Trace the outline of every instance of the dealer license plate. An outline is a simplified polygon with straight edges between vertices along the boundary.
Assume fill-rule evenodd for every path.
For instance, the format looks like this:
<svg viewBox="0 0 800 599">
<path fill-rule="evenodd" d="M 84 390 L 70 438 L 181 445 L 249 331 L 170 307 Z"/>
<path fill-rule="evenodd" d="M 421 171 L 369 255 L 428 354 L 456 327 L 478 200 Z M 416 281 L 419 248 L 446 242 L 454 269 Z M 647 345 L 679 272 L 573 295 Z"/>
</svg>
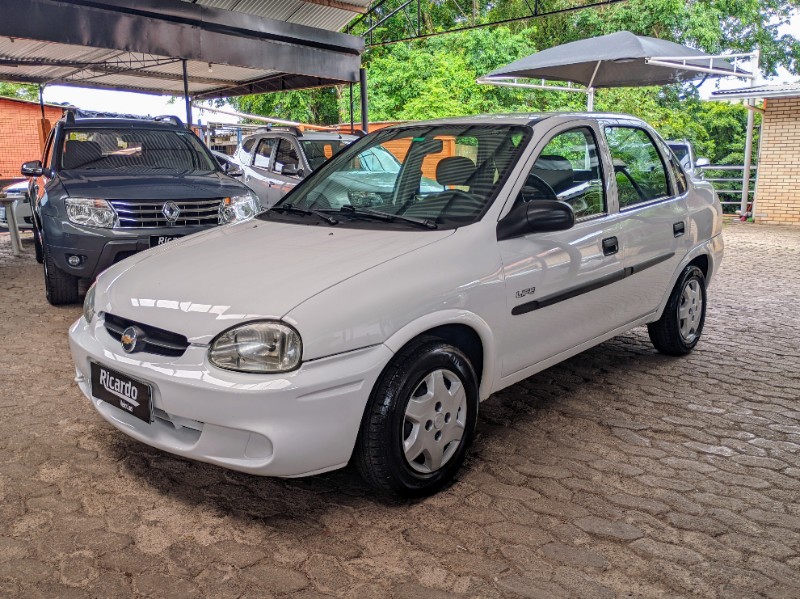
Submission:
<svg viewBox="0 0 800 599">
<path fill-rule="evenodd" d="M 179 238 L 184 235 L 164 235 L 158 236 L 152 235 L 154 236 L 150 236 L 150 247 L 160 246 Z"/>
<path fill-rule="evenodd" d="M 152 411 L 152 391 L 150 385 L 108 368 L 95 363 L 91 363 L 92 396 L 117 407 L 148 423 L 152 422 L 153 418 Z"/>
</svg>

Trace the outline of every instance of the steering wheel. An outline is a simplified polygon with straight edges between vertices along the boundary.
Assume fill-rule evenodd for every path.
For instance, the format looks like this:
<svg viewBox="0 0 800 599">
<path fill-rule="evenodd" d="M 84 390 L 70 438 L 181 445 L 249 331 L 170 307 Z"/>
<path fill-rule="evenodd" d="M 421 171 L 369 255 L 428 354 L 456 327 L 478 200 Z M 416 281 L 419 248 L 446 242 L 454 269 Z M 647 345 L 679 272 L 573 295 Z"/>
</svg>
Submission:
<svg viewBox="0 0 800 599">
<path fill-rule="evenodd" d="M 558 200 L 557 194 L 549 184 L 543 179 L 537 175 L 530 173 L 520 193 L 520 197 L 525 203 L 533 200 Z"/>
</svg>

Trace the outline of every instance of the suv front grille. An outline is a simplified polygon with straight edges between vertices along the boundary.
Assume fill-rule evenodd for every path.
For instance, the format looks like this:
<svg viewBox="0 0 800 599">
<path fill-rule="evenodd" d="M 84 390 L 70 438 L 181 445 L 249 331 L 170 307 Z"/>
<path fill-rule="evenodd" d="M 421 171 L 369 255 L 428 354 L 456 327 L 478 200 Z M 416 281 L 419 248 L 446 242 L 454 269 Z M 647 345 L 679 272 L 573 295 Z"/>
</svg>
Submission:
<svg viewBox="0 0 800 599">
<path fill-rule="evenodd" d="M 164 212 L 164 208 L 167 201 L 160 200 L 154 201 L 108 200 L 118 215 L 118 228 L 150 228 L 180 226 L 219 225 L 219 209 L 222 198 L 203 200 L 182 200 L 171 202 L 176 205 L 179 211 L 175 220 L 168 219 Z"/>
<path fill-rule="evenodd" d="M 104 316 L 104 324 L 108 334 L 121 343 L 122 333 L 129 327 L 136 326 L 145 332 L 141 350 L 154 354 L 173 357 L 182 356 L 189 345 L 189 341 L 185 336 L 107 313 Z"/>
</svg>

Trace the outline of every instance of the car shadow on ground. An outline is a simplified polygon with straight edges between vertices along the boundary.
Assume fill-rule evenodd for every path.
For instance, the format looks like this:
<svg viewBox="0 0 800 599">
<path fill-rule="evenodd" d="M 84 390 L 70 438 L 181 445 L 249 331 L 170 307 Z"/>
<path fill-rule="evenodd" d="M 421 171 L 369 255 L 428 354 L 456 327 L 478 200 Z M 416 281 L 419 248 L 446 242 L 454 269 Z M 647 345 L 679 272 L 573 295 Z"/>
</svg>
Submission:
<svg viewBox="0 0 800 599">
<path fill-rule="evenodd" d="M 406 510 L 420 501 L 407 500 L 376 494 L 362 482 L 354 466 L 328 473 L 300 479 L 282 479 L 254 476 L 171 455 L 138 442 L 116 431 L 109 431 L 106 458 L 118 461 L 121 474 L 134 478 L 161 494 L 168 495 L 190 508 L 202 507 L 224 517 L 253 522 L 304 536 L 322 531 L 321 517 L 332 510 L 374 508 L 383 513 Z M 496 394 L 481 405 L 477 435 L 470 456 L 453 486 L 443 493 L 471 492 L 470 477 L 487 468 L 493 459 L 490 447 L 504 443 L 504 439 L 522 430 L 531 433 L 531 443 L 536 444 L 537 421 L 552 410 L 560 411 L 565 405 L 581 401 L 579 395 L 596 394 L 607 387 L 607 379 L 626 373 L 646 373 L 672 359 L 656 353 L 647 341 L 646 332 L 637 331 L 602 344 Z M 541 442 L 533 451 L 547 452 L 548 443 Z"/>
</svg>

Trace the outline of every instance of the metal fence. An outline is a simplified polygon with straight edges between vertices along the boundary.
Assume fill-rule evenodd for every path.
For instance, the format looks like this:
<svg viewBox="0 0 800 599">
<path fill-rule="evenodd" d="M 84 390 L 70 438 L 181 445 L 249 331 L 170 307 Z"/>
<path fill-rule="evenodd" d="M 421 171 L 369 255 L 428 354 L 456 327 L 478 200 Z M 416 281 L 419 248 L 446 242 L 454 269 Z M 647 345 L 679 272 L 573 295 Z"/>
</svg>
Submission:
<svg viewBox="0 0 800 599">
<path fill-rule="evenodd" d="M 708 165 L 697 168 L 703 173 L 705 180 L 711 182 L 716 190 L 725 213 L 734 214 L 741 208 L 744 171 L 744 165 Z M 757 165 L 751 165 L 750 181 L 748 193 L 748 204 L 752 202 L 754 196 L 757 170 Z"/>
</svg>

